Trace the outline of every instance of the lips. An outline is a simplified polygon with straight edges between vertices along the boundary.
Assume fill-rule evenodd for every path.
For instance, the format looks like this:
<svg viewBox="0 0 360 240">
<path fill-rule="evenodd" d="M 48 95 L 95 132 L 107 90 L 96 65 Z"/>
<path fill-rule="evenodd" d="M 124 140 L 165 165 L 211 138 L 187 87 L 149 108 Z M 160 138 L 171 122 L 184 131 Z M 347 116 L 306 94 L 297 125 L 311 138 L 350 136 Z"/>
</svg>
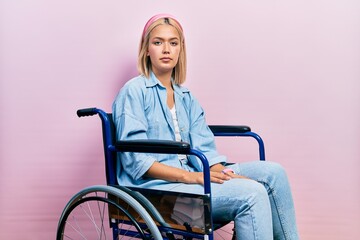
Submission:
<svg viewBox="0 0 360 240">
<path fill-rule="evenodd" d="M 168 57 L 164 57 L 159 59 L 162 61 L 171 61 L 172 59 Z"/>
</svg>

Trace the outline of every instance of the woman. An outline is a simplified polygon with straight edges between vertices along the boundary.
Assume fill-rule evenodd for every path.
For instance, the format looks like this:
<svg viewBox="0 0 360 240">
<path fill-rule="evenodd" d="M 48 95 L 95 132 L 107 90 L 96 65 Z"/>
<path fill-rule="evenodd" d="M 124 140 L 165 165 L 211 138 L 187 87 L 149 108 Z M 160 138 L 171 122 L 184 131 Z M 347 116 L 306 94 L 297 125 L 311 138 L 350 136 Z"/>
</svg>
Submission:
<svg viewBox="0 0 360 240">
<path fill-rule="evenodd" d="M 215 147 L 214 137 L 206 123 L 203 110 L 190 91 L 180 85 L 185 81 L 186 69 L 186 52 L 185 41 L 182 27 L 175 17 L 167 14 L 160 14 L 151 18 L 146 24 L 143 31 L 138 59 L 138 66 L 140 75 L 127 82 L 116 98 L 113 105 L 113 114 L 116 127 L 118 140 L 147 139 L 159 139 L 189 142 L 193 148 L 202 151 L 209 160 L 212 192 L 213 220 L 218 221 L 234 221 L 238 239 L 257 239 L 261 240 L 274 239 L 298 239 L 293 202 L 287 178 L 283 168 L 277 164 L 269 162 L 259 161 L 235 164 L 225 168 L 226 157 L 218 154 Z M 121 163 L 118 167 L 118 180 L 122 185 L 192 193 L 203 193 L 203 183 L 202 164 L 196 157 L 176 155 L 134 153 L 120 153 Z"/>
</svg>

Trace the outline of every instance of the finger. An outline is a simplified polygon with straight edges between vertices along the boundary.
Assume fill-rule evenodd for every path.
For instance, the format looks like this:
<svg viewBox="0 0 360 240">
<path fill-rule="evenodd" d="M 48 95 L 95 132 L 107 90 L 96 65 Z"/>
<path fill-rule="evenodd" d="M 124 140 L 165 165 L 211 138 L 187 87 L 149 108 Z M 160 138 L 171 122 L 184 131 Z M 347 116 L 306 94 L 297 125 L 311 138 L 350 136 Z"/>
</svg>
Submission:
<svg viewBox="0 0 360 240">
<path fill-rule="evenodd" d="M 215 172 L 211 175 L 214 177 L 224 180 L 229 180 L 232 178 L 230 176 L 222 173 Z"/>
<path fill-rule="evenodd" d="M 224 183 L 224 180 L 220 179 L 221 178 L 211 177 L 211 182 L 223 184 L 221 183 Z"/>
</svg>

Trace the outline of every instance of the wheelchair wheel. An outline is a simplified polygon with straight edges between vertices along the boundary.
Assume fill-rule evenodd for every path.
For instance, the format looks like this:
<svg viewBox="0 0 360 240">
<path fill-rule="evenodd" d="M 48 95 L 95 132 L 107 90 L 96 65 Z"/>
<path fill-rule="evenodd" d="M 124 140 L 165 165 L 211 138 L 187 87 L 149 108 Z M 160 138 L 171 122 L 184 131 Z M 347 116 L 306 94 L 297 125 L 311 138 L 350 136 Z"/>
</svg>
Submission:
<svg viewBox="0 0 360 240">
<path fill-rule="evenodd" d="M 70 239 L 148 239 L 153 239 L 158 240 L 163 239 L 156 224 L 146 210 L 135 199 L 125 192 L 114 187 L 108 186 L 93 186 L 84 189 L 75 195 L 66 206 L 60 218 L 57 231 L 57 240 Z"/>
</svg>

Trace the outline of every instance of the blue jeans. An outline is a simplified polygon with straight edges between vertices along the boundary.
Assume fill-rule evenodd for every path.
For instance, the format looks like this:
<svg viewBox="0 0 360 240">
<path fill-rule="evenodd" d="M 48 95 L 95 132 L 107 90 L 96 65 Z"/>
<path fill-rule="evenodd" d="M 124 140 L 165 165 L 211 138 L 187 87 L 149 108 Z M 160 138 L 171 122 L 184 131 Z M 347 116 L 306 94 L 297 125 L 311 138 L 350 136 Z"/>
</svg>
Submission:
<svg viewBox="0 0 360 240">
<path fill-rule="evenodd" d="M 213 222 L 227 222 L 234 221 L 237 239 L 246 240 L 270 240 L 274 239 L 279 240 L 295 240 L 299 239 L 296 226 L 294 206 L 288 180 L 284 169 L 277 163 L 266 161 L 252 161 L 254 162 L 238 163 L 229 166 L 236 174 L 251 178 L 247 179 L 234 178 L 221 184 L 211 183 L 212 205 Z M 155 180 L 163 183 L 151 188 L 162 190 L 200 194 L 204 192 L 203 186 L 197 184 L 171 183 L 161 180 Z M 184 169 L 191 170 L 184 164 Z"/>
<path fill-rule="evenodd" d="M 254 162 L 240 163 L 227 166 L 238 174 L 253 179 L 232 179 L 221 184 L 211 183 L 212 195 L 212 210 L 214 222 L 230 221 L 234 221 L 236 231 L 237 239 L 246 240 L 270 240 L 274 239 L 285 240 L 295 240 L 299 239 L 296 226 L 294 206 L 288 180 L 285 171 L 279 164 L 267 161 L 252 161 Z M 189 192 L 199 192 L 203 191 L 201 186 L 193 184 L 176 184 L 173 190 Z"/>
<path fill-rule="evenodd" d="M 299 239 L 296 226 L 294 206 L 288 180 L 284 169 L 278 164 L 266 161 L 254 161 L 256 162 L 241 163 L 228 166 L 238 174 L 247 177 L 253 180 L 241 179 L 233 179 L 222 184 L 212 184 L 212 197 L 213 215 L 214 221 L 229 221 L 234 220 L 237 238 L 243 240 L 266 240 L 275 239 L 294 240 Z"/>
</svg>

